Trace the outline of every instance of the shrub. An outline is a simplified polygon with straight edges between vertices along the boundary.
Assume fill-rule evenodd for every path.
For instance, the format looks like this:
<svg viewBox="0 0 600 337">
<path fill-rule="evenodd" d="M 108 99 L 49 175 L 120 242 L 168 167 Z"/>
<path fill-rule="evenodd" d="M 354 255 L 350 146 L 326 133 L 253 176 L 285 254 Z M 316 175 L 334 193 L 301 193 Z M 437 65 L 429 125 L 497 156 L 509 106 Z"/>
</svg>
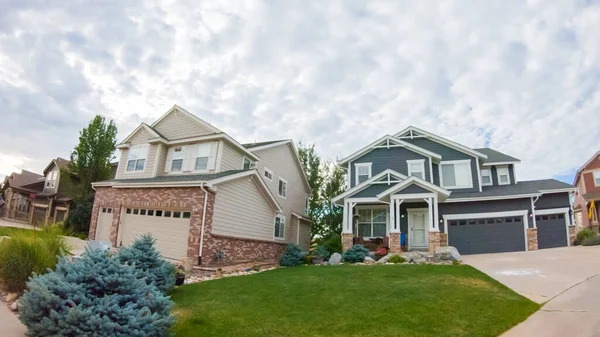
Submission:
<svg viewBox="0 0 600 337">
<path fill-rule="evenodd" d="M 354 245 L 342 255 L 343 259 L 344 262 L 355 263 L 359 262 L 363 262 L 365 257 L 368 256 L 369 250 L 362 245 L 358 244 L 357 244 L 355 245 Z"/>
<path fill-rule="evenodd" d="M 576 241 L 580 244 L 583 244 L 584 241 L 589 238 L 593 238 L 596 237 L 596 233 L 590 228 L 588 226 L 577 233 L 576 237 Z"/>
<path fill-rule="evenodd" d="M 160 254 L 155 247 L 156 240 L 150 235 L 146 234 L 135 240 L 130 247 L 122 247 L 117 254 L 118 258 L 121 263 L 130 265 L 135 267 L 137 274 L 140 279 L 145 278 L 146 283 L 155 285 L 161 291 L 166 294 L 174 287 L 175 283 L 176 266 L 168 262 L 161 258 Z"/>
<path fill-rule="evenodd" d="M 343 250 L 342 243 L 341 235 L 337 234 L 334 234 L 334 235 L 324 238 L 320 240 L 322 246 L 323 246 L 327 249 L 330 254 L 336 253 L 336 252 L 341 254 Z"/>
<path fill-rule="evenodd" d="M 283 254 L 280 258 L 280 266 L 298 266 L 302 264 L 303 256 L 300 247 L 294 244 L 289 243 L 286 248 Z"/>
<path fill-rule="evenodd" d="M 65 222 L 65 226 L 70 229 L 75 233 L 79 234 L 84 235 L 88 234 L 89 230 L 90 221 L 92 213 L 94 200 L 92 196 L 83 200 L 79 200 L 75 202 L 75 205 L 70 212 L 69 216 Z"/>
<path fill-rule="evenodd" d="M 310 254 L 312 258 L 321 258 L 326 259 L 330 257 L 328 250 L 323 246 L 317 246 Z"/>
<path fill-rule="evenodd" d="M 581 245 L 584 246 L 591 246 L 600 245 L 600 236 L 598 235 L 596 235 L 592 237 L 587 237 L 581 241 Z"/>
<path fill-rule="evenodd" d="M 155 286 L 146 284 L 143 279 L 139 279 L 138 273 L 134 267 L 122 264 L 117 257 L 98 250 L 87 250 L 82 256 L 72 262 L 63 257 L 59 258 L 55 271 L 44 275 L 31 277 L 28 288 L 20 302 L 23 306 L 19 319 L 28 327 L 28 336 L 165 336 L 173 322 L 170 312 L 172 305 L 170 299 L 158 290 Z"/>
<path fill-rule="evenodd" d="M 9 233 L 10 239 L 3 240 L 0 244 L 0 278 L 6 291 L 14 292 L 20 292 L 25 289 L 27 281 L 33 273 L 40 274 L 46 273 L 50 269 L 54 269 L 60 254 L 70 254 L 71 248 L 62 236 L 63 232 L 60 227 L 55 226 L 47 227 L 40 231 L 32 231 L 14 230 Z"/>
<path fill-rule="evenodd" d="M 406 261 L 406 259 L 399 255 L 393 255 L 395 256 L 390 257 L 387 262 L 390 263 L 398 264 L 405 263 Z"/>
</svg>

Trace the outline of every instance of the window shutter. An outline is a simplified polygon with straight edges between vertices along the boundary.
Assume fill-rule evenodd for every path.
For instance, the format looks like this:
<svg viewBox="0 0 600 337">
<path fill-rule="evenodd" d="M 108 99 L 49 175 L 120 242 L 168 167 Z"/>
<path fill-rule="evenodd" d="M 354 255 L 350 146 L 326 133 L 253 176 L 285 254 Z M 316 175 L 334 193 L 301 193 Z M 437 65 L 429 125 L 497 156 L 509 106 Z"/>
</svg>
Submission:
<svg viewBox="0 0 600 337">
<path fill-rule="evenodd" d="M 165 169 L 165 173 L 167 173 L 171 172 L 172 163 L 174 150 L 174 147 L 170 147 L 167 152 L 167 156 Z"/>
<path fill-rule="evenodd" d="M 216 160 L 216 156 L 217 152 L 218 144 L 217 142 L 213 142 L 212 144 L 211 142 L 211 147 L 210 154 L 208 160 L 208 164 L 207 166 L 208 170 L 214 170 L 215 168 Z"/>
</svg>

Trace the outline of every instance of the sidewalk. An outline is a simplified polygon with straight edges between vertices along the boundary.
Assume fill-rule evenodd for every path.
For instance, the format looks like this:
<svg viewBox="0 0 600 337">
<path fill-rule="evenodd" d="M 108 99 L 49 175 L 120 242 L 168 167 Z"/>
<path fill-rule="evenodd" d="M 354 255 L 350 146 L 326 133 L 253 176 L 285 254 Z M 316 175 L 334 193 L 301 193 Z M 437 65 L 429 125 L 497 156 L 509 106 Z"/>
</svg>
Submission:
<svg viewBox="0 0 600 337">
<path fill-rule="evenodd" d="M 21 323 L 17 317 L 4 303 L 0 303 L 0 326 L 2 331 L 1 334 L 4 337 L 24 337 L 26 332 L 25 326 Z"/>
</svg>

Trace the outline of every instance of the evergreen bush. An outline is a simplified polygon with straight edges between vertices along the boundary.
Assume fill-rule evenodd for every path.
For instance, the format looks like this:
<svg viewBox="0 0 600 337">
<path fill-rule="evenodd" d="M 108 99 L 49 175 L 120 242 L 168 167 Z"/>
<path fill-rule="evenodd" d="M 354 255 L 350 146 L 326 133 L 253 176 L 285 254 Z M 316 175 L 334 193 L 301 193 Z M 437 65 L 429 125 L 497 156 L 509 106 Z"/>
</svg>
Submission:
<svg viewBox="0 0 600 337">
<path fill-rule="evenodd" d="M 327 249 L 330 254 L 336 253 L 336 252 L 341 254 L 343 250 L 342 244 L 342 240 L 341 235 L 337 234 L 335 234 L 328 237 L 322 238 L 320 241 L 322 246 L 323 246 Z"/>
<path fill-rule="evenodd" d="M 405 263 L 406 261 L 406 259 L 399 255 L 393 255 L 395 256 L 390 257 L 387 262 L 390 263 L 398 264 Z"/>
<path fill-rule="evenodd" d="M 354 263 L 363 262 L 365 257 L 368 256 L 369 252 L 367 248 L 366 249 L 363 245 L 357 244 L 355 245 L 354 245 L 349 249 L 342 255 L 344 263 L 345 262 Z"/>
<path fill-rule="evenodd" d="M 9 234 L 10 239 L 6 239 L 0 242 L 0 279 L 6 291 L 15 292 L 21 292 L 25 289 L 27 281 L 33 273 L 42 274 L 55 267 L 58 261 L 58 255 L 70 253 L 71 249 L 62 236 L 64 234 L 60 227 L 52 226 L 39 231 L 12 230 Z"/>
<path fill-rule="evenodd" d="M 156 240 L 149 234 L 145 234 L 133 242 L 131 246 L 127 247 L 122 247 L 119 251 L 117 255 L 121 263 L 127 264 L 135 267 L 137 273 L 139 278 L 145 278 L 146 283 L 155 285 L 161 291 L 166 294 L 175 286 L 176 270 L 176 266 L 163 259 L 158 251 L 155 247 Z"/>
<path fill-rule="evenodd" d="M 87 250 L 82 256 L 72 262 L 65 257 L 60 257 L 55 271 L 44 275 L 32 277 L 28 285 L 28 289 L 21 300 L 22 307 L 20 319 L 27 327 L 29 336 L 139 336 L 165 336 L 173 322 L 170 312 L 172 305 L 170 299 L 153 286 L 140 279 L 135 268 L 121 263 L 118 258 L 100 250 Z"/>
<path fill-rule="evenodd" d="M 586 239 L 590 239 L 596 237 L 597 234 L 591 229 L 591 228 L 587 227 L 579 231 L 576 236 L 576 240 L 575 240 L 578 244 L 582 244 L 583 246 L 583 243 Z"/>
<path fill-rule="evenodd" d="M 588 237 L 587 237 L 581 241 L 581 245 L 584 246 L 591 246 L 600 245 L 600 236 L 598 235 L 594 235 L 596 236 Z"/>
<path fill-rule="evenodd" d="M 280 258 L 280 266 L 298 266 L 302 264 L 303 260 L 303 256 L 300 247 L 297 245 L 291 243 L 287 245 L 286 249 Z"/>
<path fill-rule="evenodd" d="M 325 259 L 329 258 L 330 255 L 327 249 L 323 246 L 317 246 L 311 251 L 310 256 L 313 258 L 321 258 Z"/>
</svg>

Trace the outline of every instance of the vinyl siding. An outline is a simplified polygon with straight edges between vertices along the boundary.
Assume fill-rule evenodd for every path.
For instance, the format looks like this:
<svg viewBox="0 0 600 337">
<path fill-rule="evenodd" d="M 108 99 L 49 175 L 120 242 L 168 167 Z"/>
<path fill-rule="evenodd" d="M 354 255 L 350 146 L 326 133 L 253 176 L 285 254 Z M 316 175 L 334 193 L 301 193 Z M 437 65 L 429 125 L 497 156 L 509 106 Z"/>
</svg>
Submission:
<svg viewBox="0 0 600 337">
<path fill-rule="evenodd" d="M 227 183 L 219 184 L 215 198 L 212 233 L 217 235 L 221 235 L 261 240 L 274 241 L 274 229 L 275 213 L 269 204 L 265 199 L 255 182 L 248 178 L 243 178 Z M 289 219 L 286 219 L 286 223 L 285 234 L 289 233 Z"/>
<path fill-rule="evenodd" d="M 471 191 L 479 191 L 479 178 L 476 159 L 475 157 L 453 149 L 444 145 L 425 138 L 416 138 L 412 139 L 403 139 L 406 141 L 415 145 L 426 149 L 442 156 L 442 161 L 461 160 L 471 159 L 471 171 L 473 182 L 473 188 L 467 189 L 457 189 L 455 190 L 464 192 Z M 439 186 L 439 171 L 436 184 Z"/>
<path fill-rule="evenodd" d="M 238 150 L 230 144 L 226 142 L 220 142 L 220 146 L 223 146 L 221 161 L 221 167 L 220 171 L 239 170 L 243 168 L 243 159 L 244 155 Z"/>
<path fill-rule="evenodd" d="M 165 168 L 167 159 L 168 151 L 168 147 L 162 144 L 158 144 L 157 146 L 158 156 L 158 160 L 156 165 L 158 166 L 156 171 L 158 176 L 160 175 L 164 175 L 165 173 Z"/>
<path fill-rule="evenodd" d="M 498 186 L 499 185 L 498 181 L 497 170 L 497 165 L 492 165 L 491 168 L 492 182 L 494 186 Z M 511 165 L 502 165 L 508 167 L 509 173 L 510 183 L 512 184 L 516 184 L 514 173 L 514 165 L 510 164 Z"/>
<path fill-rule="evenodd" d="M 379 193 L 380 193 L 392 187 L 394 184 L 389 185 L 385 184 L 374 184 L 370 186 L 349 197 L 354 198 L 376 197 Z"/>
<path fill-rule="evenodd" d="M 310 244 L 311 228 L 310 223 L 297 219 L 300 223 L 300 231 L 298 239 L 298 244 L 301 248 L 302 250 L 307 251 L 310 249 Z"/>
<path fill-rule="evenodd" d="M 561 208 L 570 207 L 570 200 L 569 193 L 565 192 L 561 193 L 543 194 L 535 203 L 535 209 L 538 210 L 557 208 Z"/>
<path fill-rule="evenodd" d="M 372 177 L 387 169 L 391 169 L 408 176 L 408 169 L 407 160 L 425 159 L 424 165 L 426 180 L 430 182 L 429 158 L 401 147 L 393 147 L 388 149 L 379 148 L 375 149 L 352 161 L 350 168 L 351 187 L 356 186 L 355 168 L 355 164 L 360 163 L 372 163 L 371 169 Z"/>
<path fill-rule="evenodd" d="M 128 153 L 128 149 L 121 150 L 121 153 L 118 167 L 115 179 L 127 179 L 148 178 L 153 176 L 154 168 L 158 146 L 157 144 L 153 144 L 149 146 L 145 162 L 144 171 L 130 172 L 126 172 Z M 141 128 L 136 135 L 131 139 L 130 144 L 133 145 L 144 144 L 148 142 L 148 139 L 152 137 L 148 132 Z"/>
<path fill-rule="evenodd" d="M 439 216 L 441 219 L 443 215 L 452 214 L 459 214 L 482 213 L 496 212 L 515 211 L 527 210 L 529 215 L 531 212 L 531 198 L 524 198 L 522 199 L 515 199 L 495 200 L 471 202 L 445 203 L 439 203 L 438 208 Z M 533 228 L 533 222 L 528 215 L 527 218 L 529 228 Z M 440 230 L 444 232 L 443 224 L 440 222 Z"/>
<path fill-rule="evenodd" d="M 294 157 L 295 155 L 292 148 L 287 144 L 261 150 L 255 152 L 261 159 L 256 163 L 256 167 L 262 178 L 264 175 L 264 168 L 266 167 L 273 172 L 273 180 L 271 181 L 264 179 L 263 180 L 270 190 L 281 207 L 288 223 L 292 217 L 291 212 L 306 216 L 306 197 L 309 192 L 303 180 L 303 174 L 299 165 Z M 285 199 L 278 195 L 278 187 L 279 177 L 287 181 L 287 198 Z M 291 239 L 287 234 L 289 230 L 286 234 L 286 239 L 295 242 L 296 238 Z"/>
<path fill-rule="evenodd" d="M 207 135 L 215 133 L 210 130 L 197 123 L 189 117 L 178 111 L 175 111 L 167 116 L 159 123 L 153 127 L 156 131 L 169 140 L 174 140 Z"/>
</svg>

